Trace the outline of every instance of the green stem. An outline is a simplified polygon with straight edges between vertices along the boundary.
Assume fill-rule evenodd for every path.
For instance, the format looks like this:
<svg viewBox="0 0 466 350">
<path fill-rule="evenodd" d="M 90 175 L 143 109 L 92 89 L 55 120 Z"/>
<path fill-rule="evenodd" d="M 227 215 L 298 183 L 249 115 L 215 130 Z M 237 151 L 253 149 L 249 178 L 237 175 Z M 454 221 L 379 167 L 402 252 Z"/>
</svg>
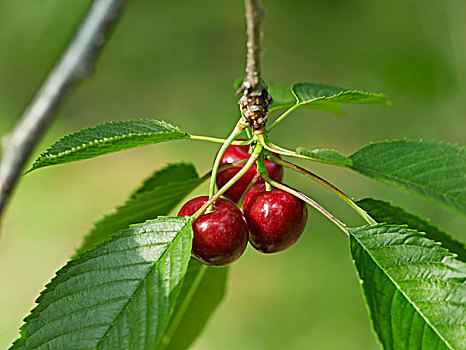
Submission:
<svg viewBox="0 0 466 350">
<path fill-rule="evenodd" d="M 257 165 L 257 173 L 261 175 L 263 178 L 264 174 L 266 176 L 268 176 L 268 175 L 265 162 L 263 156 L 260 156 L 256 163 Z M 266 191 L 270 191 L 271 190 L 271 186 L 270 184 L 266 182 L 265 187 L 266 185 Z"/>
<path fill-rule="evenodd" d="M 283 184 L 278 182 L 271 179 L 267 176 L 268 177 L 264 179 L 268 182 L 274 187 L 284 191 L 293 195 L 307 203 L 313 207 L 320 212 L 335 224 L 339 228 L 346 234 L 349 235 L 345 224 L 339 220 L 319 204 L 310 198 L 300 192 L 293 189 Z"/>
<path fill-rule="evenodd" d="M 245 131 L 247 135 L 248 139 L 248 140 L 252 140 L 253 136 L 253 135 L 250 128 L 246 128 Z"/>
<path fill-rule="evenodd" d="M 237 125 L 236 126 L 233 130 L 229 136 L 224 142 L 219 151 L 216 157 L 213 165 L 211 178 L 209 190 L 209 198 L 210 196 L 211 198 L 215 191 L 215 183 L 219 166 L 222 158 L 226 150 L 232 143 L 235 139 L 235 138 L 244 130 Z"/>
<path fill-rule="evenodd" d="M 262 175 L 267 175 L 267 172 L 265 162 L 263 158 L 264 157 L 259 157 L 259 158 L 256 163 L 257 163 L 257 172 Z"/>
<path fill-rule="evenodd" d="M 297 108 L 302 104 L 298 103 L 291 107 L 276 119 L 270 126 L 267 130 L 267 132 L 269 132 L 274 128 L 286 117 Z"/>
<path fill-rule="evenodd" d="M 337 165 L 327 161 L 322 160 L 317 158 L 313 158 L 308 156 L 301 155 L 294 151 L 287 149 L 283 148 L 272 143 L 262 135 L 261 136 L 260 141 L 263 145 L 264 149 L 268 150 L 267 151 L 282 155 L 296 158 L 301 159 L 303 159 L 319 163 L 324 164 L 342 167 L 342 165 Z"/>
<path fill-rule="evenodd" d="M 264 134 L 262 134 L 257 137 L 264 148 L 265 149 L 271 152 L 277 153 L 282 155 L 291 156 L 295 156 L 296 154 L 297 153 L 290 150 L 289 150 L 277 147 L 277 146 L 272 147 L 266 138 Z"/>
<path fill-rule="evenodd" d="M 218 168 L 218 172 L 217 173 L 239 166 L 243 165 L 247 163 L 247 159 L 244 159 L 239 161 L 223 165 Z M 202 183 L 211 177 L 212 173 L 212 170 L 208 172 L 200 178 L 201 183 Z"/>
<path fill-rule="evenodd" d="M 244 199 L 244 197 L 249 190 L 249 189 L 253 187 L 261 177 L 259 173 L 256 173 L 251 181 L 248 185 L 245 190 L 241 196 L 239 201 L 238 202 L 238 207 L 241 207 L 241 205 Z"/>
<path fill-rule="evenodd" d="M 225 185 L 209 198 L 209 200 L 193 215 L 191 220 L 195 220 L 209 207 L 224 193 L 240 179 L 255 163 L 259 157 L 263 149 L 261 144 L 256 144 L 253 152 L 247 162 L 236 175 L 229 180 Z"/>
<path fill-rule="evenodd" d="M 328 189 L 342 199 L 354 210 L 368 223 L 371 225 L 377 224 L 377 222 L 365 211 L 361 208 L 348 196 L 346 194 L 330 183 L 317 175 L 299 166 L 276 157 L 272 155 L 268 157 L 268 160 L 279 165 L 286 167 L 295 171 L 309 178 L 322 185 Z"/>
<path fill-rule="evenodd" d="M 222 143 L 222 144 L 226 142 L 226 139 L 210 137 L 206 136 L 198 135 L 189 135 L 189 138 L 194 140 L 198 140 L 211 142 L 218 143 Z M 250 144 L 251 141 L 249 140 L 245 140 L 247 141 L 234 141 L 230 143 L 233 145 L 246 145 Z"/>
<path fill-rule="evenodd" d="M 265 139 L 265 141 L 272 149 L 280 151 L 286 153 L 286 155 L 294 156 L 298 154 L 294 151 L 284 148 L 281 147 L 277 145 L 270 142 L 269 140 Z"/>
</svg>

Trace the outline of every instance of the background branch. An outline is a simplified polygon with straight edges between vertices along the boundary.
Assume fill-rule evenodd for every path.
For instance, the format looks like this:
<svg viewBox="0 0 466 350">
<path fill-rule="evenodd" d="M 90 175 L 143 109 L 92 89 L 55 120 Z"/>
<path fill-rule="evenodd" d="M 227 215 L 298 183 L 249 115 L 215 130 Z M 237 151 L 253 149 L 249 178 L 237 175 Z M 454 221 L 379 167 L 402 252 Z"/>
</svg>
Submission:
<svg viewBox="0 0 466 350">
<path fill-rule="evenodd" d="M 95 0 L 91 6 L 73 38 L 56 64 L 11 132 L 3 138 L 2 143 L 3 148 L 0 166 L 0 217 L 3 211 L 23 169 L 32 152 L 50 125 L 60 104 L 71 89 L 79 80 L 89 75 L 92 71 L 95 59 L 102 47 L 106 38 L 127 0 Z"/>
</svg>

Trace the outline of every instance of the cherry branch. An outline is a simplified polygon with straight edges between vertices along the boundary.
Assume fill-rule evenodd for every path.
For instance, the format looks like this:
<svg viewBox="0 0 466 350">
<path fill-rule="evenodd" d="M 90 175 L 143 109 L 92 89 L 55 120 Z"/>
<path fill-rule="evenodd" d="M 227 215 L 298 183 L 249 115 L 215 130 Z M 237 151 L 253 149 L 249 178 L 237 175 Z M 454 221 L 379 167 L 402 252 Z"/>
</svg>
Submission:
<svg viewBox="0 0 466 350">
<path fill-rule="evenodd" d="M 10 133 L 3 138 L 3 149 L 0 167 L 0 216 L 9 198 L 30 155 L 54 119 L 56 110 L 77 82 L 91 73 L 93 68 L 94 62 L 122 9 L 127 0 L 94 0 L 79 28 L 59 60 L 49 74 L 25 111 Z"/>
<path fill-rule="evenodd" d="M 265 125 L 268 115 L 268 107 L 272 101 L 271 97 L 267 91 L 267 87 L 261 76 L 261 67 L 260 63 L 261 55 L 260 37 L 261 37 L 260 25 L 265 15 L 265 11 L 261 5 L 259 0 L 245 0 L 247 29 L 247 57 L 245 77 L 242 85 L 238 92 L 244 94 L 239 102 L 242 110 L 242 124 L 250 126 L 254 130 L 265 130 Z"/>
<path fill-rule="evenodd" d="M 247 44 L 247 57 L 245 78 L 243 82 L 243 89 L 250 89 L 253 91 L 261 92 L 266 87 L 261 76 L 261 63 L 260 65 L 261 56 L 260 35 L 261 37 L 260 26 L 262 21 L 265 16 L 265 10 L 261 5 L 259 0 L 245 0 L 247 28 L 247 35 L 248 39 Z"/>
</svg>

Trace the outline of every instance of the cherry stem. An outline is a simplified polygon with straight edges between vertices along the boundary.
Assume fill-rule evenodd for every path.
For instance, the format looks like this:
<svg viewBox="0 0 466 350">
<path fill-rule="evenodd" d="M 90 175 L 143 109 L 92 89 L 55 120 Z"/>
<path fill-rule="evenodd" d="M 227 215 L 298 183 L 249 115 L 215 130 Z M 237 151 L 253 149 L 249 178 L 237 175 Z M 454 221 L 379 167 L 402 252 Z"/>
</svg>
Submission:
<svg viewBox="0 0 466 350">
<path fill-rule="evenodd" d="M 260 156 L 256 163 L 257 165 L 257 172 L 258 174 L 268 176 L 268 175 L 265 162 L 263 156 Z M 268 183 L 265 184 L 266 188 L 266 191 L 270 191 L 271 189 L 271 185 Z"/>
<path fill-rule="evenodd" d="M 291 107 L 278 117 L 270 126 L 267 130 L 267 132 L 269 132 L 273 130 L 280 122 L 292 112 L 302 104 L 298 103 Z"/>
<path fill-rule="evenodd" d="M 365 211 L 361 208 L 348 196 L 346 194 L 330 183 L 312 172 L 299 166 L 271 155 L 267 159 L 272 162 L 283 166 L 293 170 L 309 178 L 322 185 L 328 189 L 342 199 L 354 210 L 368 223 L 371 225 L 377 224 L 377 222 Z"/>
<path fill-rule="evenodd" d="M 247 163 L 247 159 L 244 159 L 239 161 L 223 165 L 218 168 L 218 173 L 219 173 L 232 168 L 243 165 Z M 212 170 L 211 170 L 201 177 L 200 180 L 201 183 L 205 181 L 210 178 L 212 174 Z"/>
<path fill-rule="evenodd" d="M 283 184 L 273 180 L 267 176 L 263 179 L 274 187 L 286 192 L 302 200 L 310 205 L 320 212 L 335 224 L 339 228 L 346 234 L 349 235 L 345 224 L 339 220 L 319 204 L 310 198 L 300 192 L 293 189 Z"/>
<path fill-rule="evenodd" d="M 252 142 L 253 135 L 252 132 L 250 128 L 246 128 L 245 131 L 247 135 L 249 143 L 250 142 Z"/>
<path fill-rule="evenodd" d="M 261 180 L 261 175 L 258 173 L 256 173 L 251 181 L 246 188 L 241 197 L 239 201 L 238 202 L 238 206 L 241 207 L 242 202 L 246 193 L 247 193 L 249 189 L 255 185 L 260 178 Z"/>
<path fill-rule="evenodd" d="M 212 169 L 212 173 L 210 182 L 209 193 L 209 197 L 212 197 L 215 191 L 215 185 L 218 169 L 222 158 L 226 150 L 232 143 L 235 139 L 243 130 L 244 129 L 238 125 L 240 124 L 237 124 L 229 136 L 225 141 L 221 147 L 215 159 L 214 164 Z"/>
<path fill-rule="evenodd" d="M 196 220 L 206 209 L 212 206 L 216 199 L 217 199 L 224 193 L 232 186 L 254 165 L 256 161 L 259 157 L 263 149 L 262 145 L 258 143 L 255 145 L 254 150 L 250 157 L 246 163 L 239 172 L 234 175 L 225 185 L 209 198 L 209 199 L 192 217 L 192 221 Z M 213 177 L 213 170 L 212 175 Z"/>
</svg>

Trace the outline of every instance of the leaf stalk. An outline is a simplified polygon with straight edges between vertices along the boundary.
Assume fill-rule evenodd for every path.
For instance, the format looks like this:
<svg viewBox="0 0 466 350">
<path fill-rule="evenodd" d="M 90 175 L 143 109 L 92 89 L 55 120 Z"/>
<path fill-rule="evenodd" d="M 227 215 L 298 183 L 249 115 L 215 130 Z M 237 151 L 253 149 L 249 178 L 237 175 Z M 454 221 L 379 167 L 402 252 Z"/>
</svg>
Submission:
<svg viewBox="0 0 466 350">
<path fill-rule="evenodd" d="M 299 103 L 297 103 L 291 107 L 282 114 L 271 124 L 267 130 L 267 132 L 271 132 L 276 126 L 282 122 L 284 118 L 285 118 L 297 108 L 302 104 Z"/>
<path fill-rule="evenodd" d="M 352 199 L 339 189 L 327 181 L 310 171 L 292 163 L 273 156 L 274 155 L 269 155 L 267 159 L 272 162 L 282 166 L 286 167 L 299 173 L 307 177 L 320 184 L 335 194 L 339 197 L 344 201 L 364 219 L 368 224 L 373 225 L 378 223 L 365 211 L 356 204 Z"/>
<path fill-rule="evenodd" d="M 200 135 L 189 135 L 189 138 L 195 140 L 206 141 L 216 143 L 220 143 L 222 144 L 226 142 L 226 139 L 212 137 Z M 249 139 L 248 140 L 242 141 L 235 141 L 235 140 L 231 142 L 231 145 L 247 145 L 251 143 L 253 141 Z"/>
</svg>

